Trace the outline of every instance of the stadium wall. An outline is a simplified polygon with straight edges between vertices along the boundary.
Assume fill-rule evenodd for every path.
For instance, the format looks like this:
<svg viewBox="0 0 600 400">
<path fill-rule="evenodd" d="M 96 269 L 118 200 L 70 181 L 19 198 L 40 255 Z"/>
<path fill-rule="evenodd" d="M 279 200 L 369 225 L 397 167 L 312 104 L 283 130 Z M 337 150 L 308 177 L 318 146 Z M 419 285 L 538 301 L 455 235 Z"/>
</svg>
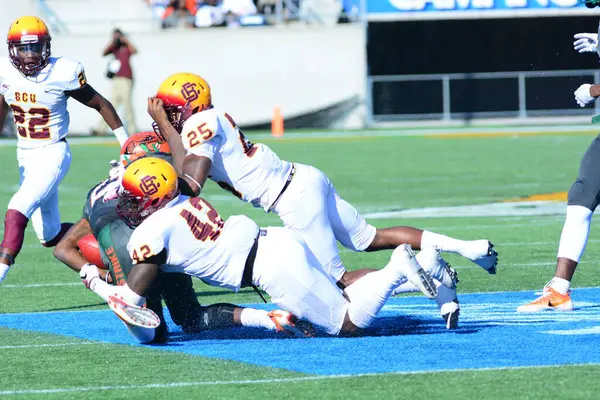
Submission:
<svg viewBox="0 0 600 400">
<path fill-rule="evenodd" d="M 365 91 L 366 49 L 364 29 L 360 25 L 346 24 L 328 28 L 310 27 L 262 27 L 239 29 L 214 28 L 205 30 L 171 31 L 131 35 L 131 40 L 140 52 L 132 58 L 135 77 L 134 105 L 139 129 L 150 129 L 151 120 L 146 111 L 147 97 L 153 95 L 161 82 L 172 73 L 186 71 L 198 73 L 208 80 L 213 90 L 213 101 L 216 106 L 227 110 L 241 126 L 265 126 L 272 118 L 274 107 L 280 107 L 284 117 L 305 127 L 363 127 L 365 115 L 363 107 Z M 111 38 L 104 35 L 55 36 L 52 43 L 53 55 L 62 55 L 82 61 L 86 69 L 88 82 L 104 95 L 110 98 L 111 81 L 104 76 L 110 57 L 102 57 L 102 51 Z M 70 100 L 71 133 L 88 134 L 99 120 L 98 113 Z M 0 56 L 7 56 L 7 49 L 2 45 Z"/>
</svg>

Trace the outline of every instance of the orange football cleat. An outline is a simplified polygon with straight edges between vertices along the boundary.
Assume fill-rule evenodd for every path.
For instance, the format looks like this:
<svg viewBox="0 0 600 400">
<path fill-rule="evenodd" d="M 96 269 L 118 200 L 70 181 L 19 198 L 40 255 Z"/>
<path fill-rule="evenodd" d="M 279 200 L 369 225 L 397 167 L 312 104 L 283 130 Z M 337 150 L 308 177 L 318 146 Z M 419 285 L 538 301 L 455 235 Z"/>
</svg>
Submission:
<svg viewBox="0 0 600 400">
<path fill-rule="evenodd" d="M 284 333 L 288 335 L 300 338 L 304 338 L 312 336 L 310 332 L 306 329 L 302 329 L 302 328 L 296 325 L 299 321 L 294 315 L 286 311 L 280 310 L 276 310 L 268 313 L 268 315 L 274 323 L 276 327 L 276 331 Z"/>
<path fill-rule="evenodd" d="M 530 303 L 523 305 L 517 308 L 517 312 L 539 312 L 547 310 L 569 311 L 573 310 L 573 303 L 570 297 L 570 291 L 565 294 L 562 294 L 550 287 L 544 288 L 542 296 L 541 296 Z"/>
</svg>

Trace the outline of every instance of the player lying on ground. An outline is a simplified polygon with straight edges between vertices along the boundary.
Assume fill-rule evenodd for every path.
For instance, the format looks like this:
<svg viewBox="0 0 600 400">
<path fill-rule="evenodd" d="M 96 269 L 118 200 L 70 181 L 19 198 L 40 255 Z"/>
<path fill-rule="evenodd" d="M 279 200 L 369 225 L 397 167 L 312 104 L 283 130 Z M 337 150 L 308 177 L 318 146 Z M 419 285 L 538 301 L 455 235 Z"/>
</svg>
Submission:
<svg viewBox="0 0 600 400">
<path fill-rule="evenodd" d="M 145 302 L 144 297 L 161 270 L 168 272 L 183 272 L 201 279 L 208 284 L 229 289 L 236 292 L 242 287 L 255 285 L 268 293 L 275 304 L 332 335 L 353 333 L 370 325 L 383 305 L 403 279 L 407 278 L 425 294 L 431 298 L 432 278 L 419 266 L 409 245 L 403 245 L 395 249 L 387 266 L 380 270 L 366 274 L 342 291 L 325 271 L 311 251 L 297 234 L 285 228 L 259 229 L 258 225 L 245 216 L 232 216 L 225 223 L 214 208 L 201 198 L 190 198 L 179 194 L 177 174 L 170 164 L 158 158 L 145 157 L 135 161 L 126 168 L 122 181 L 117 212 L 129 225 L 136 228 L 128 244 L 128 249 L 135 265 L 129 275 L 126 285 L 114 288 L 109 303 L 114 311 L 129 323 L 142 325 L 153 322 L 151 312 L 138 306 Z"/>
<path fill-rule="evenodd" d="M 263 209 L 278 214 L 286 227 L 300 234 L 328 273 L 343 287 L 347 286 L 370 270 L 346 271 L 341 261 L 337 248 L 336 240 L 347 248 L 356 251 L 373 251 L 396 248 L 400 244 L 408 244 L 417 249 L 436 246 L 443 251 L 458 253 L 478 264 L 491 273 L 496 273 L 497 254 L 488 240 L 464 241 L 410 227 L 395 227 L 378 229 L 368 224 L 355 208 L 339 196 L 330 180 L 319 170 L 311 166 L 283 161 L 265 145 L 252 143 L 247 140 L 230 115 L 212 107 L 210 87 L 205 80 L 195 74 L 181 73 L 167 78 L 160 86 L 156 98 L 149 100 L 149 112 L 161 133 L 173 130 L 180 132 L 186 154 L 185 160 L 181 166 L 175 161 L 176 168 L 181 168 L 182 176 L 195 195 L 199 194 L 208 177 L 243 200 Z"/>
<path fill-rule="evenodd" d="M 124 284 L 132 267 L 132 263 L 127 250 L 127 244 L 133 231 L 118 217 L 115 211 L 116 199 L 111 197 L 119 183 L 117 178 L 109 178 L 95 186 L 88 194 L 82 219 L 71 228 L 56 247 L 54 253 L 55 257 L 76 271 L 80 273 L 85 285 L 108 302 L 108 298 L 97 284 L 97 278 L 120 285 Z M 199 304 L 194 291 L 190 276 L 179 273 L 161 273 L 155 285 L 151 288 L 147 297 L 147 307 L 159 316 L 161 323 L 158 328 L 143 328 L 126 324 L 129 331 L 141 343 L 158 343 L 166 341 L 168 333 L 162 310 L 161 296 L 165 301 L 172 320 L 188 333 L 212 329 L 225 329 L 238 326 L 256 327 L 280 331 L 284 330 L 291 324 L 289 313 L 279 310 L 270 312 L 221 303 L 203 307 Z M 145 132 L 133 136 L 125 143 L 122 157 L 129 162 L 154 151 L 161 151 L 160 155 L 153 152 L 153 156 L 161 156 L 169 160 L 168 147 L 159 141 L 142 147 L 133 145 L 142 142 L 149 143 L 152 137 L 159 140 L 154 132 Z M 79 251 L 78 244 L 81 239 L 91 234 L 100 240 L 97 244 L 101 251 L 98 256 L 102 257 L 101 266 L 108 266 L 110 273 L 100 270 L 85 259 Z"/>
<path fill-rule="evenodd" d="M 127 139 L 127 135 L 113 106 L 87 83 L 83 66 L 79 62 L 62 57 L 51 57 L 50 46 L 51 38 L 46 24 L 37 17 L 28 16 L 17 19 L 10 27 L 7 39 L 10 62 L 0 59 L 0 131 L 4 123 L 9 107 L 13 113 L 18 135 L 17 156 L 21 179 L 20 187 L 9 203 L 4 222 L 4 236 L 0 246 L 0 284 L 22 248 L 26 226 L 30 219 L 37 236 L 43 246 L 54 247 L 71 224 L 61 224 L 58 202 L 58 186 L 68 171 L 71 161 L 71 153 L 65 138 L 69 127 L 68 99 L 72 98 L 89 107 L 97 110 L 112 129 L 121 143 Z"/>
<path fill-rule="evenodd" d="M 573 310 L 573 303 L 570 296 L 570 284 L 578 264 L 585 250 L 588 240 L 592 216 L 600 201 L 600 135 L 591 142 L 581 160 L 577 178 L 569 189 L 566 216 L 559 243 L 555 273 L 553 278 L 544 286 L 542 295 L 528 304 L 518 307 L 517 312 L 538 312 L 552 309 L 566 311 Z M 583 84 L 574 93 L 576 102 L 582 107 L 592 103 L 600 96 L 600 85 Z M 575 35 L 574 49 L 581 53 L 598 51 L 598 35 L 591 33 L 580 33 Z"/>
<path fill-rule="evenodd" d="M 457 327 L 459 314 L 459 307 L 456 290 L 456 283 L 458 280 L 455 273 L 443 259 L 436 248 L 430 247 L 419 253 L 416 257 L 419 264 L 435 278 L 434 281 L 438 290 L 436 299 L 441 315 L 445 322 L 448 329 L 453 329 Z M 122 160 L 126 163 L 131 161 L 126 152 L 133 152 L 135 148 L 132 144 L 157 151 L 165 144 L 150 134 L 135 140 L 130 139 L 123 149 L 131 148 L 128 151 L 122 151 Z M 183 147 L 179 136 L 175 130 L 171 129 L 165 133 L 165 139 L 169 142 L 169 146 L 180 147 L 179 156 L 180 161 L 185 156 Z M 413 284 L 405 280 L 393 292 L 394 295 L 403 293 L 419 291 Z M 187 187 L 187 183 L 180 178 L 178 181 Z"/>
</svg>

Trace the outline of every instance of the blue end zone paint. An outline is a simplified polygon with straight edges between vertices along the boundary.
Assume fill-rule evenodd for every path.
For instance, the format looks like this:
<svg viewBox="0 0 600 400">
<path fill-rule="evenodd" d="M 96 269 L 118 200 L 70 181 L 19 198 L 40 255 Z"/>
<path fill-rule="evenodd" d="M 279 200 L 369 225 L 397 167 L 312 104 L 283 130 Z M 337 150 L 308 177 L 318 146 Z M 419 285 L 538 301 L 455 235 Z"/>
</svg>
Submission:
<svg viewBox="0 0 600 400">
<path fill-rule="evenodd" d="M 418 297 L 393 298 L 385 307 L 373 328 L 362 338 L 338 338 L 286 339 L 274 334 L 248 329 L 209 332 L 201 335 L 186 335 L 172 326 L 173 340 L 158 349 L 215 358 L 234 360 L 257 365 L 287 369 L 305 373 L 325 375 L 397 372 L 402 371 L 428 371 L 464 368 L 515 367 L 571 363 L 575 364 L 600 363 L 600 352 L 595 351 L 600 345 L 600 288 L 576 289 L 573 297 L 577 309 L 572 312 L 550 312 L 539 314 L 519 314 L 515 312 L 517 306 L 534 298 L 533 292 L 516 292 L 461 295 L 460 330 L 446 332 L 434 302 Z M 134 344 L 123 326 L 109 310 L 80 312 L 61 312 L 0 315 L 0 326 L 55 334 L 113 343 Z"/>
</svg>

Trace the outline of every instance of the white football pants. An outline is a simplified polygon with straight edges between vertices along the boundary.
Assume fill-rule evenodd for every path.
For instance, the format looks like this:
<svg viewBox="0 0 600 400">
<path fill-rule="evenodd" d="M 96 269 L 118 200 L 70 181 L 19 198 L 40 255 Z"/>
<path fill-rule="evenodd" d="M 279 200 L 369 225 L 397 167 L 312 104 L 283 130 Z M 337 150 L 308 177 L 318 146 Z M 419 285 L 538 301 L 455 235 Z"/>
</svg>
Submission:
<svg viewBox="0 0 600 400">
<path fill-rule="evenodd" d="M 307 247 L 298 234 L 282 227 L 268 227 L 266 236 L 260 236 L 253 272 L 253 284 L 259 287 L 268 293 L 272 301 L 279 307 L 292 313 L 299 318 L 304 319 L 321 328 L 330 334 L 335 335 L 340 332 L 348 307 L 347 301 L 331 276 L 324 271 L 319 262 Z"/>
<path fill-rule="evenodd" d="M 67 173 L 71 163 L 71 153 L 68 145 L 64 140 L 41 148 L 29 149 L 18 149 L 17 153 L 20 175 L 20 186 L 9 202 L 8 209 L 17 210 L 31 220 L 33 227 L 40 242 L 44 243 L 56 237 L 61 229 L 61 224 L 59 208 L 58 186 Z"/>
<path fill-rule="evenodd" d="M 326 272 L 338 281 L 346 271 L 339 256 L 336 240 L 340 242 L 343 246 L 354 251 L 364 251 L 372 242 L 376 233 L 376 228 L 368 224 L 353 206 L 341 198 L 337 193 L 332 183 L 324 173 L 311 166 L 300 164 L 295 164 L 296 171 L 291 182 L 286 190 L 273 206 L 273 211 L 277 213 L 283 222 L 286 228 L 299 233 Z"/>
</svg>

